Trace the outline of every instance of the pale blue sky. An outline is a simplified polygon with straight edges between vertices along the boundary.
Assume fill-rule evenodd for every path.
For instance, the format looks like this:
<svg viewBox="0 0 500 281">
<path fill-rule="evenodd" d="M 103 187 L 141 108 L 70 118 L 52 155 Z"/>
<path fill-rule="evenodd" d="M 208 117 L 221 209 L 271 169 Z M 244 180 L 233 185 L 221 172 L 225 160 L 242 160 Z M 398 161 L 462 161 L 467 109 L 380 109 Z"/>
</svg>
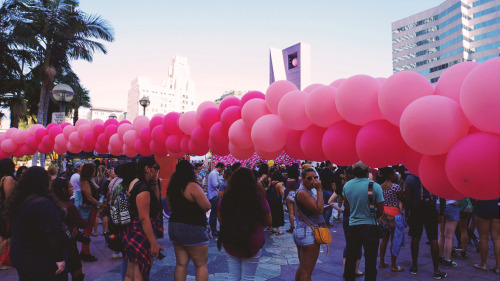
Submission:
<svg viewBox="0 0 500 281">
<path fill-rule="evenodd" d="M 97 54 L 93 63 L 74 62 L 74 69 L 81 79 L 84 86 L 90 90 L 93 105 L 126 109 L 126 100 L 131 80 L 138 76 L 150 77 L 157 85 L 167 73 L 171 58 L 176 55 L 186 56 L 191 67 L 191 76 L 196 84 L 196 97 L 198 102 L 215 99 L 227 90 L 256 90 L 265 91 L 269 82 L 269 47 L 285 48 L 299 42 L 311 44 L 312 73 L 311 82 L 327 84 L 337 79 L 359 74 L 367 74 L 376 77 L 387 77 L 392 74 L 391 41 L 391 22 L 439 5 L 443 0 L 329 1 L 173 1 L 149 0 L 137 1 L 99 0 L 82 0 L 80 6 L 83 11 L 100 15 L 114 26 L 116 42 L 106 44 L 109 51 L 107 55 Z"/>
</svg>

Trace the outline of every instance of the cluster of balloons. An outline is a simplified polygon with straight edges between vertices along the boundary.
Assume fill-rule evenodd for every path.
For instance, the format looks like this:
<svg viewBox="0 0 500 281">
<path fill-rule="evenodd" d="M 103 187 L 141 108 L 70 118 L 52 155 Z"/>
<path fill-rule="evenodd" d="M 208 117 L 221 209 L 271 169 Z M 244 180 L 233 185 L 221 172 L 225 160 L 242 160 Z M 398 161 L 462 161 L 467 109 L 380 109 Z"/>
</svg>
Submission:
<svg viewBox="0 0 500 281">
<path fill-rule="evenodd" d="M 466 62 L 452 66 L 443 73 L 435 87 L 423 76 L 415 72 L 399 72 L 386 79 L 360 75 L 334 81 L 330 85 L 312 84 L 302 91 L 289 81 L 278 81 L 270 85 L 265 93 L 254 91 L 246 93 L 241 100 L 236 97 L 226 97 L 219 105 L 210 101 L 202 102 L 195 112 L 158 114 L 150 120 L 144 116 L 137 117 L 134 122 L 113 120 L 78 120 L 75 126 L 68 124 L 50 124 L 46 127 L 36 125 L 27 130 L 10 129 L 0 137 L 0 157 L 18 156 L 54 151 L 59 154 L 66 152 L 93 151 L 129 156 L 148 155 L 180 157 L 186 154 L 204 155 L 210 150 L 220 156 L 231 154 L 238 159 L 245 159 L 256 153 L 264 159 L 273 159 L 284 151 L 292 157 L 317 161 L 330 160 L 339 165 L 350 165 L 360 160 L 373 168 L 403 163 L 413 173 L 420 176 L 425 186 L 436 195 L 450 199 L 459 199 L 468 196 L 479 199 L 499 198 L 500 194 L 500 78 L 500 57 L 482 63 Z"/>
</svg>

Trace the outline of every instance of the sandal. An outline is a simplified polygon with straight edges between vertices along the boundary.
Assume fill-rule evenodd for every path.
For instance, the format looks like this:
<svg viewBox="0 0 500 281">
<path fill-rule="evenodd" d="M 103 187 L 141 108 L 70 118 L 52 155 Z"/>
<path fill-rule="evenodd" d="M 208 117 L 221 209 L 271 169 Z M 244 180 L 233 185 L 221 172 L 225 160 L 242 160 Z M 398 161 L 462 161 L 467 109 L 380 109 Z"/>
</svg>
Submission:
<svg viewBox="0 0 500 281">
<path fill-rule="evenodd" d="M 487 271 L 487 269 L 486 265 L 484 266 L 479 265 L 481 264 L 474 264 L 473 267 L 477 269 L 484 270 L 482 271 Z"/>
<path fill-rule="evenodd" d="M 276 235 L 283 235 L 284 233 L 280 231 L 276 232 Z"/>
<path fill-rule="evenodd" d="M 402 272 L 406 270 L 402 267 L 398 266 L 395 268 L 391 268 L 391 272 Z"/>
<path fill-rule="evenodd" d="M 285 231 L 288 233 L 293 233 L 294 229 L 295 228 L 291 228 Z"/>
<path fill-rule="evenodd" d="M 498 275 L 500 275 L 500 268 L 496 267 L 491 267 L 490 270 L 491 270 L 497 274 Z"/>
<path fill-rule="evenodd" d="M 383 264 L 379 264 L 378 268 L 385 268 L 389 267 L 389 264 L 384 262 Z"/>
</svg>

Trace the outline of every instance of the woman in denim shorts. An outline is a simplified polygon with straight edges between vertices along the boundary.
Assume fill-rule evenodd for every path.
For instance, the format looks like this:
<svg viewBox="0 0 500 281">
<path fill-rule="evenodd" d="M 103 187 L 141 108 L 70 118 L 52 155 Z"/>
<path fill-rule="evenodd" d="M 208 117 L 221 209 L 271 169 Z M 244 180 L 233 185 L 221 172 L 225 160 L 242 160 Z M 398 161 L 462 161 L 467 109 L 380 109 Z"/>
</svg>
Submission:
<svg viewBox="0 0 500 281">
<path fill-rule="evenodd" d="M 438 204 L 436 206 L 438 212 L 443 219 L 439 224 L 440 235 L 438 239 L 439 249 L 439 253 L 440 261 L 442 265 L 448 268 L 453 268 L 457 266 L 456 262 L 452 261 L 451 257 L 453 242 L 453 238 L 457 224 L 460 219 L 460 212 L 457 200 L 450 200 L 440 199 Z"/>
<path fill-rule="evenodd" d="M 191 258 L 196 269 L 196 280 L 208 280 L 208 271 L 207 267 L 208 253 L 208 235 L 206 227 L 206 212 L 211 209 L 211 205 L 199 184 L 197 183 L 194 169 L 190 162 L 186 160 L 182 160 L 176 166 L 176 170 L 173 174 L 168 185 L 167 194 L 168 205 L 172 213 L 169 222 L 168 233 L 170 239 L 173 243 L 176 256 L 176 264 L 174 275 L 174 280 L 185 280 L 187 275 L 187 266 Z"/>
</svg>

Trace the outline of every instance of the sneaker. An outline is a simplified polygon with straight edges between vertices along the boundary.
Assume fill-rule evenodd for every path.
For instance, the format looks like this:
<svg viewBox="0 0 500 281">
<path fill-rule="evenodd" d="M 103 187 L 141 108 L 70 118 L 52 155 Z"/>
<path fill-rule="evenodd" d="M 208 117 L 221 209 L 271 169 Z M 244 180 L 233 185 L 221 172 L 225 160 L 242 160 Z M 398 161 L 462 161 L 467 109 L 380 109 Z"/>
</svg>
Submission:
<svg viewBox="0 0 500 281">
<path fill-rule="evenodd" d="M 112 260 L 122 259 L 122 254 L 121 252 L 119 253 L 113 253 L 112 258 Z"/>
<path fill-rule="evenodd" d="M 461 252 L 461 254 L 460 259 L 464 260 L 468 260 L 469 259 L 469 255 L 465 252 Z"/>
<path fill-rule="evenodd" d="M 441 264 L 445 267 L 449 268 L 453 268 L 457 267 L 457 263 L 450 259 L 451 260 L 443 260 L 445 261 Z"/>
<path fill-rule="evenodd" d="M 86 262 L 94 262 L 98 260 L 95 256 L 89 254 L 81 253 L 80 255 L 81 261 Z"/>
<path fill-rule="evenodd" d="M 433 278 L 439 280 L 444 278 L 448 276 L 447 275 L 445 272 L 441 272 L 437 274 L 435 274 L 434 273 Z"/>
<path fill-rule="evenodd" d="M 410 271 L 410 274 L 415 275 L 419 274 L 418 273 L 418 269 L 414 267 L 411 267 L 409 271 Z"/>
<path fill-rule="evenodd" d="M 458 245 L 453 247 L 453 250 L 458 250 L 456 251 L 461 250 L 461 246 L 459 243 Z"/>
</svg>

